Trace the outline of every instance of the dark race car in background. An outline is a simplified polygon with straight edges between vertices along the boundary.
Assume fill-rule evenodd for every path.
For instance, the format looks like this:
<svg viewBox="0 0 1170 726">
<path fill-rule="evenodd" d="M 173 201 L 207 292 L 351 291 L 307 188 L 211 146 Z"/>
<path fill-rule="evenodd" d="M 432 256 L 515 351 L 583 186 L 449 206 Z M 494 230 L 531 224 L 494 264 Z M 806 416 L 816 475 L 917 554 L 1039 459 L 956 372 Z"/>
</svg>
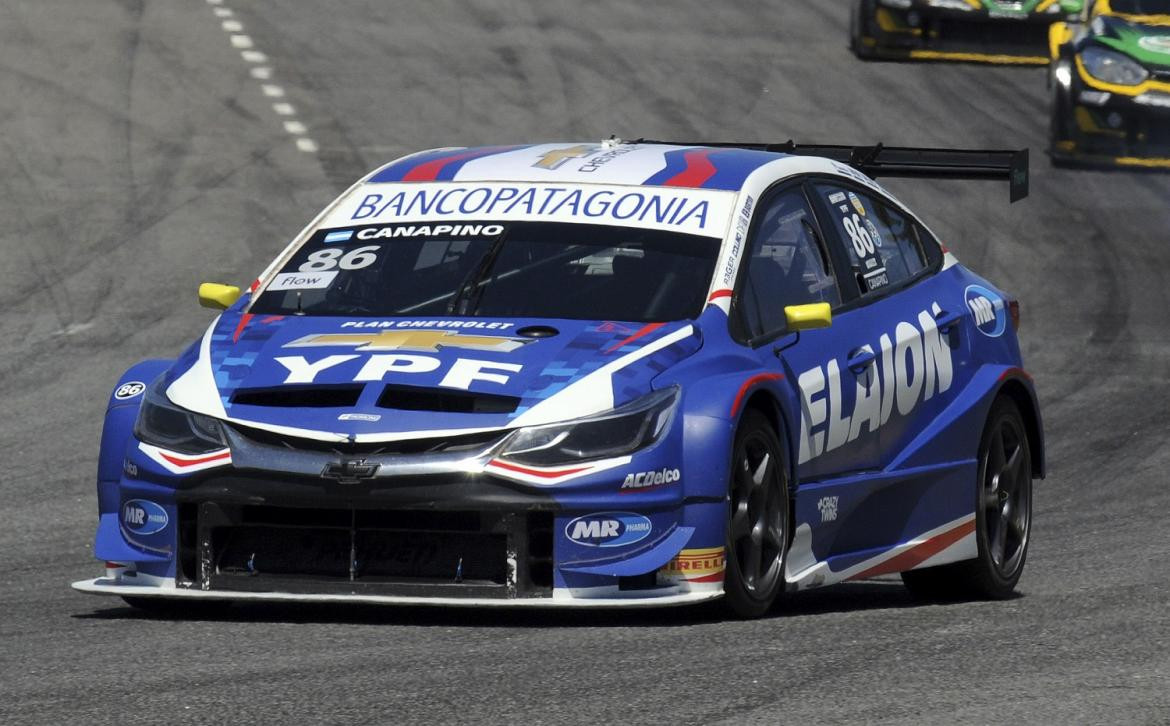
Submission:
<svg viewBox="0 0 1170 726">
<path fill-rule="evenodd" d="M 1055 163 L 1170 169 L 1170 0 L 1096 0 L 1082 23 L 1055 23 L 1050 30 L 1050 66 L 1049 81 L 1052 92 L 1050 135 L 1050 155 Z"/>
<path fill-rule="evenodd" d="M 927 60 L 1042 65 L 1048 61 L 1045 52 L 1048 26 L 1054 22 L 1074 16 L 1082 10 L 1083 0 L 856 0 L 851 19 L 851 49 L 861 59 Z"/>
</svg>

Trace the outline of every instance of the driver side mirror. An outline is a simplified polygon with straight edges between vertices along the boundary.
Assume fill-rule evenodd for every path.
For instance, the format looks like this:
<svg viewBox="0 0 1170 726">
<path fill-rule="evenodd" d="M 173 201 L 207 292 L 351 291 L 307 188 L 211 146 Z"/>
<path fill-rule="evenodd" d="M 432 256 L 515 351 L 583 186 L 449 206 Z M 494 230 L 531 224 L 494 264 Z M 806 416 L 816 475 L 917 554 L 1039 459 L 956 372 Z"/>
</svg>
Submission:
<svg viewBox="0 0 1170 726">
<path fill-rule="evenodd" d="M 784 310 L 789 332 L 802 331 L 830 327 L 832 318 L 831 307 L 829 303 L 822 302 L 800 305 L 785 306 Z"/>
<path fill-rule="evenodd" d="M 216 283 L 205 282 L 200 285 L 198 290 L 199 300 L 202 307 L 219 310 L 225 310 L 237 301 L 241 295 L 241 289 L 235 286 Z"/>
</svg>

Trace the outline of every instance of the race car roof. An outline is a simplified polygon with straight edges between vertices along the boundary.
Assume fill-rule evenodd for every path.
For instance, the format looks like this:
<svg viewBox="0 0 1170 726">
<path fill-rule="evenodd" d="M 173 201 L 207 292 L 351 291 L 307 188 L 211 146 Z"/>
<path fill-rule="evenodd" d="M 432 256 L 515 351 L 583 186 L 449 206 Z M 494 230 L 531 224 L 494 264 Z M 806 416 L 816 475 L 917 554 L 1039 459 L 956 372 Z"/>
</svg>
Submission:
<svg viewBox="0 0 1170 726">
<path fill-rule="evenodd" d="M 466 182 L 509 181 L 664 186 L 739 191 L 751 173 L 765 164 L 787 158 L 785 154 L 748 149 L 611 142 L 567 142 L 533 145 L 438 149 L 415 154 L 384 166 L 369 177 L 367 183 L 445 181 Z M 800 161 L 792 159 L 794 166 Z"/>
</svg>

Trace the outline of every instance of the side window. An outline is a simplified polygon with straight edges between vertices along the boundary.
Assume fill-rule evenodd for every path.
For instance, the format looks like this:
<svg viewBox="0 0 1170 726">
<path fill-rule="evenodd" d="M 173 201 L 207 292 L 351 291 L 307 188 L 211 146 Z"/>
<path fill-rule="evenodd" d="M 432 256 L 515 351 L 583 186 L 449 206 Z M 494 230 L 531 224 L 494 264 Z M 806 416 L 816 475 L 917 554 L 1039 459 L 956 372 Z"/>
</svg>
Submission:
<svg viewBox="0 0 1170 726">
<path fill-rule="evenodd" d="M 878 293 L 884 288 L 911 278 L 927 266 L 927 262 L 916 226 L 911 219 L 884 202 L 878 201 L 871 195 L 831 184 L 820 184 L 815 187 L 829 209 L 832 222 L 844 244 L 855 276 L 863 295 Z"/>
<path fill-rule="evenodd" d="M 751 250 L 737 304 L 749 337 L 756 337 L 781 330 L 786 326 L 785 306 L 821 302 L 837 305 L 841 299 L 825 250 L 819 239 L 814 218 L 801 190 L 793 189 L 773 198 L 763 212 L 751 243 Z"/>
</svg>

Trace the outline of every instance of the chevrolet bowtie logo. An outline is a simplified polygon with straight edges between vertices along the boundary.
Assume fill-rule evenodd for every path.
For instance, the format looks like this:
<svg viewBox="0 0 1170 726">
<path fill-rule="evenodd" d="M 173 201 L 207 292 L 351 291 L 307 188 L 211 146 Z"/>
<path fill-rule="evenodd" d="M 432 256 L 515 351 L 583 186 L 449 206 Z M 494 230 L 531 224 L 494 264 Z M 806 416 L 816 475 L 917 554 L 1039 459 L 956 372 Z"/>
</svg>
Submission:
<svg viewBox="0 0 1170 726">
<path fill-rule="evenodd" d="M 585 157 L 599 149 L 600 147 L 596 145 L 579 145 L 562 149 L 556 149 L 548 152 L 541 156 L 540 160 L 531 166 L 535 167 L 553 170 L 558 168 L 572 159 Z"/>
<path fill-rule="evenodd" d="M 407 350 L 437 352 L 443 348 L 457 348 L 501 352 L 511 352 L 532 341 L 526 339 L 506 337 L 463 334 L 450 331 L 422 330 L 384 330 L 379 332 L 326 334 L 310 335 L 288 343 L 285 347 L 353 346 L 359 351 L 378 351 Z"/>
</svg>

